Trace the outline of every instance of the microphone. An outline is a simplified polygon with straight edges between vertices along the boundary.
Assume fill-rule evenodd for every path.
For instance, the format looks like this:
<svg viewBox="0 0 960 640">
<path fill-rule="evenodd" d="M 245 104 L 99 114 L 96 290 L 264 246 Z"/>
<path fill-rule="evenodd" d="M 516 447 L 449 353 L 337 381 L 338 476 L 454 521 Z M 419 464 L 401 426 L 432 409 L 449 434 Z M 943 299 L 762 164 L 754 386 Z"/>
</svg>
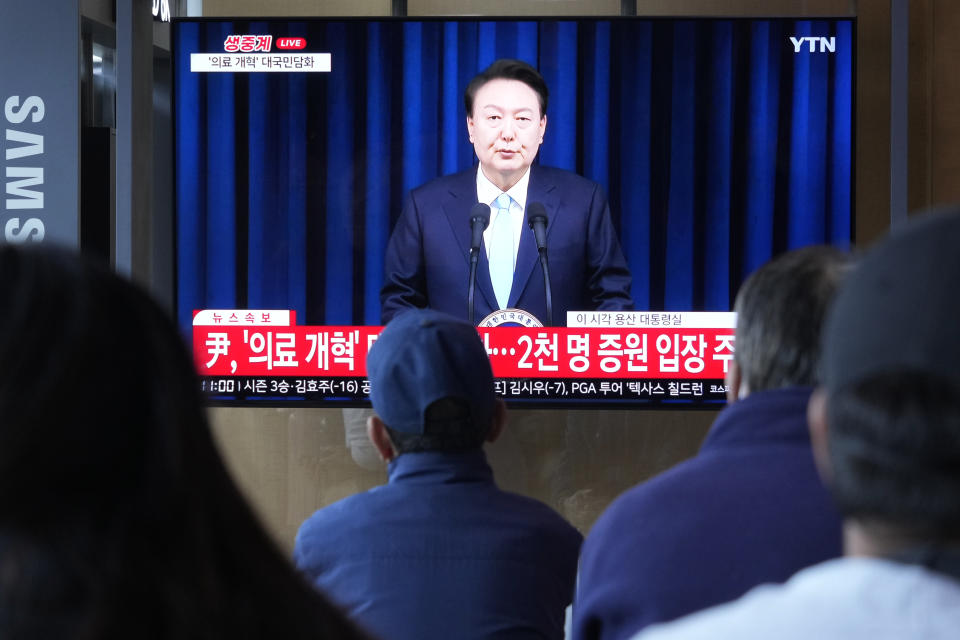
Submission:
<svg viewBox="0 0 960 640">
<path fill-rule="evenodd" d="M 467 301 L 468 305 L 468 320 L 472 326 L 474 323 L 474 301 L 476 273 L 483 233 L 489 223 L 490 215 L 490 205 L 478 202 L 471 208 L 470 215 L 471 236 L 469 277 Z"/>
<path fill-rule="evenodd" d="M 482 235 L 489 223 L 490 215 L 490 206 L 486 204 L 478 202 L 472 207 L 470 220 L 471 230 L 471 255 L 479 251 L 482 241 Z"/>
<path fill-rule="evenodd" d="M 528 210 L 528 226 L 533 230 L 538 250 L 543 255 L 546 251 L 546 235 L 547 217 L 545 208 L 541 203 L 535 202 L 529 205 Z"/>
<path fill-rule="evenodd" d="M 546 235 L 547 219 L 546 210 L 543 204 L 538 202 L 533 202 L 528 205 L 527 210 L 528 225 L 534 233 L 544 278 L 545 297 L 547 321 L 547 326 L 553 326 L 552 311 L 552 296 L 548 264 Z"/>
</svg>

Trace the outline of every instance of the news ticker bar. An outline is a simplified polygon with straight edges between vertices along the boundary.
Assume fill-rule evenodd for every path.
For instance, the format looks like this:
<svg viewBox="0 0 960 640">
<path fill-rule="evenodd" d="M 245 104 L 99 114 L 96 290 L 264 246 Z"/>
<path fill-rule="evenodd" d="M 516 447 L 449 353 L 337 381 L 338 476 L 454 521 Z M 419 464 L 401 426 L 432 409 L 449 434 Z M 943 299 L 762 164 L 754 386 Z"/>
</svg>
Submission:
<svg viewBox="0 0 960 640">
<path fill-rule="evenodd" d="M 190 72 L 250 73 L 273 72 L 331 72 L 331 53 L 254 53 L 190 53 Z"/>
<path fill-rule="evenodd" d="M 656 379 L 723 380 L 733 355 L 734 330 L 729 328 L 662 327 L 499 327 L 478 329 L 496 378 L 591 379 Z M 195 324 L 193 328 L 194 359 L 200 376 L 323 377 L 362 377 L 366 375 L 366 356 L 383 327 L 359 326 L 235 325 Z"/>
<path fill-rule="evenodd" d="M 600 401 L 659 404 L 682 402 L 693 404 L 719 404 L 725 402 L 725 390 L 722 380 L 656 379 L 621 378 L 600 380 L 589 378 L 546 379 L 541 378 L 503 378 L 495 380 L 495 392 L 506 400 L 583 401 Z M 201 390 L 209 398 L 215 400 L 296 400 L 318 403 L 369 401 L 369 380 L 362 377 L 315 377 L 281 376 L 261 377 L 233 376 L 229 377 L 207 376 L 201 379 Z"/>
</svg>

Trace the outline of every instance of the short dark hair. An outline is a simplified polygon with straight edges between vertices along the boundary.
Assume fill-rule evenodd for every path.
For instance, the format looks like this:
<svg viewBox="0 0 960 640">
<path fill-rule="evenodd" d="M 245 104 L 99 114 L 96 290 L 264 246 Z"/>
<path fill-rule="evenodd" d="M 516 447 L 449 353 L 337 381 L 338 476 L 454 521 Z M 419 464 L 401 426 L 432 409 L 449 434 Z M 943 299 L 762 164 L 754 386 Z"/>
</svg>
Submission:
<svg viewBox="0 0 960 640">
<path fill-rule="evenodd" d="M 828 445 L 832 469 L 830 488 L 840 509 L 846 517 L 892 525 L 923 539 L 960 540 L 960 384 L 930 373 L 900 371 L 874 375 L 830 392 L 827 399 Z"/>
<path fill-rule="evenodd" d="M 482 86 L 493 80 L 500 79 L 517 80 L 529 86 L 538 96 L 541 118 L 546 115 L 549 94 L 547 85 L 542 75 L 532 66 L 520 60 L 510 59 L 499 59 L 475 76 L 467 86 L 464 95 L 464 102 L 467 116 L 472 117 L 475 96 Z"/>
<path fill-rule="evenodd" d="M 734 357 L 740 369 L 743 380 L 751 392 L 793 386 L 813 386 L 818 380 L 820 336 L 826 312 L 852 260 L 848 253 L 832 247 L 817 245 L 788 252 L 763 265 L 744 282 L 736 298 L 737 325 Z"/>
<path fill-rule="evenodd" d="M 391 441 L 399 454 L 430 451 L 445 452 L 461 452 L 479 449 L 483 445 L 491 426 L 490 424 L 478 424 L 470 412 L 469 406 L 463 399 L 449 397 L 440 399 L 430 404 L 425 411 L 424 424 L 424 433 L 420 434 L 409 433 L 387 428 Z"/>
</svg>

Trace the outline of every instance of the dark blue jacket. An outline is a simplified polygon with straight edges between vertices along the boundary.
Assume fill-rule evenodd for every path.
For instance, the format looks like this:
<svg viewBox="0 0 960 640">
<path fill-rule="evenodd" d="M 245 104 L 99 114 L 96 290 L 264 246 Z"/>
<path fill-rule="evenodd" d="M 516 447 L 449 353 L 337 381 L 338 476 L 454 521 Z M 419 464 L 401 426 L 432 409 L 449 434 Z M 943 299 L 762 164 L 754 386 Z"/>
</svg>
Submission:
<svg viewBox="0 0 960 640">
<path fill-rule="evenodd" d="M 385 281 L 381 292 L 382 322 L 387 323 L 395 314 L 409 307 L 429 307 L 466 319 L 471 234 L 470 211 L 477 202 L 476 178 L 477 167 L 467 171 L 434 180 L 411 191 L 390 238 L 385 257 Z M 526 203 L 542 202 L 548 218 L 546 233 L 554 325 L 565 326 L 567 310 L 629 310 L 634 306 L 630 294 L 631 277 L 611 220 L 607 199 L 598 184 L 567 171 L 536 165 L 531 168 Z M 528 311 L 545 323 L 546 313 L 544 282 L 534 235 L 524 222 L 508 306 Z M 490 276 L 486 252 L 481 249 L 476 277 L 475 319 L 476 323 L 498 308 Z"/>
<path fill-rule="evenodd" d="M 574 615 L 574 639 L 626 639 L 651 623 L 670 620 L 706 607 L 735 599 L 757 584 L 783 581 L 801 568 L 841 555 L 841 520 L 815 470 L 806 421 L 806 407 L 811 389 L 796 388 L 753 393 L 725 409 L 715 421 L 698 455 L 623 494 L 602 514 L 583 545 Z"/>
<path fill-rule="evenodd" d="M 315 584 L 362 626 L 383 640 L 410 640 L 490 638 L 563 638 L 564 609 L 572 600 L 581 535 L 545 504 L 497 489 L 482 450 L 463 454 L 404 453 L 389 464 L 389 484 L 347 498 L 316 512 L 299 528 L 294 551 L 294 562 Z"/>
</svg>

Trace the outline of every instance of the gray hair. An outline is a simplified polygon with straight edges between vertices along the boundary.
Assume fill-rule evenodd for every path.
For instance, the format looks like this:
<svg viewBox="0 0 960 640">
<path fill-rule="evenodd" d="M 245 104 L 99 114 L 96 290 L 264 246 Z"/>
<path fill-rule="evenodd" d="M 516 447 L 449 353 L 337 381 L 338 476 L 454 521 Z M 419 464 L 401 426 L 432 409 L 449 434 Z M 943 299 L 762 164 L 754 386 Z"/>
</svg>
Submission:
<svg viewBox="0 0 960 640">
<path fill-rule="evenodd" d="M 743 381 L 751 392 L 793 386 L 813 386 L 818 382 L 819 358 L 821 329 L 826 313 L 843 277 L 853 263 L 848 253 L 832 247 L 817 245 L 788 252 L 768 262 L 748 277 L 738 293 L 735 304 L 737 319 L 735 357 Z"/>
</svg>

